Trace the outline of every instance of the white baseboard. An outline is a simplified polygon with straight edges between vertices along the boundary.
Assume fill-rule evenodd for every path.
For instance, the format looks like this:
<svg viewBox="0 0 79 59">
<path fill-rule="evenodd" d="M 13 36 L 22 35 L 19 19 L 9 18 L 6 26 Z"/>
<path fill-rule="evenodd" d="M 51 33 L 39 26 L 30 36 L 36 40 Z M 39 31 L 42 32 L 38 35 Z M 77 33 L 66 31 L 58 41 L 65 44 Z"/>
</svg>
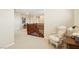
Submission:
<svg viewBox="0 0 79 59">
<path fill-rule="evenodd" d="M 4 46 L 3 48 L 7 48 L 15 44 L 14 42 L 13 42 L 9 44 Z"/>
</svg>

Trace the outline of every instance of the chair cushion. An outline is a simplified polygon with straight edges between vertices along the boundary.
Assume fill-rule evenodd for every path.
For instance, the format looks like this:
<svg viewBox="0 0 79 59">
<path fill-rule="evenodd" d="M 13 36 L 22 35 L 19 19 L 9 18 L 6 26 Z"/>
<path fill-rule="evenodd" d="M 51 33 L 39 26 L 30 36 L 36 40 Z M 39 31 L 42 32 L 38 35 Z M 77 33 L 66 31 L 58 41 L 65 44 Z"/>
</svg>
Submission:
<svg viewBox="0 0 79 59">
<path fill-rule="evenodd" d="M 50 35 L 49 38 L 51 40 L 57 42 L 61 41 L 60 40 L 57 36 Z"/>
</svg>

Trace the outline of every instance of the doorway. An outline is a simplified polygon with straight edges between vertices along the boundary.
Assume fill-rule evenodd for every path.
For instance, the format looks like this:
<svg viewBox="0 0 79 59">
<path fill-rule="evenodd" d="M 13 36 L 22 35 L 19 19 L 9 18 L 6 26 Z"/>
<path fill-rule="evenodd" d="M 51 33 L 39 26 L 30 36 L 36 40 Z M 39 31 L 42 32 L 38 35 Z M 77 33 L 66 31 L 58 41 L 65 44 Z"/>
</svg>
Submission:
<svg viewBox="0 0 79 59">
<path fill-rule="evenodd" d="M 30 35 L 40 37 L 44 37 L 44 10 L 42 9 L 16 9 L 15 12 L 15 16 L 17 13 L 17 15 L 20 19 L 19 20 L 17 19 L 20 24 L 17 23 L 16 26 L 17 24 L 19 25 L 15 27 L 18 27 L 18 30 L 22 29 L 26 30 L 28 35 Z"/>
</svg>

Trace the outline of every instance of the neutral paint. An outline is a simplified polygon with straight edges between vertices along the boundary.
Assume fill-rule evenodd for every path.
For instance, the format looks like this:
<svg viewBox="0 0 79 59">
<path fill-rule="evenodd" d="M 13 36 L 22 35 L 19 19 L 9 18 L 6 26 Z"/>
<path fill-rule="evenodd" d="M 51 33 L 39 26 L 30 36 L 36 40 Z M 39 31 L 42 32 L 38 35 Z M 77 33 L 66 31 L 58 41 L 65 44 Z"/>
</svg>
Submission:
<svg viewBox="0 0 79 59">
<path fill-rule="evenodd" d="M 44 10 L 45 15 L 44 13 L 45 16 L 44 23 L 45 21 L 44 25 L 44 29 L 45 37 L 52 33 L 55 33 L 56 31 L 56 27 L 64 25 L 65 26 L 72 26 L 74 23 L 74 12 L 75 11 L 71 10 L 66 9 L 68 10 L 64 9 L 48 9 Z"/>
<path fill-rule="evenodd" d="M 4 48 L 10 45 L 14 42 L 14 10 L 10 9 L 0 9 L 0 48 Z"/>
<path fill-rule="evenodd" d="M 79 10 L 77 9 L 75 10 L 74 11 L 74 24 L 78 26 L 79 26 Z"/>
<path fill-rule="evenodd" d="M 17 32 L 21 29 L 22 25 L 22 20 L 21 15 L 17 14 L 13 15 L 16 17 L 14 17 L 15 23 L 15 32 Z"/>
</svg>

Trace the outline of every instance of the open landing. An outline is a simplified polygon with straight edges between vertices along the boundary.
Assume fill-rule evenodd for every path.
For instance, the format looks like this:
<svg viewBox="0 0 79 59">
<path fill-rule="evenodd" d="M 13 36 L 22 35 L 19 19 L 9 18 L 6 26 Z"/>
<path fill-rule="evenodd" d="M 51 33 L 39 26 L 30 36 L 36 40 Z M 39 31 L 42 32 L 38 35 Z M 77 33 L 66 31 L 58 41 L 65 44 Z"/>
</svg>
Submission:
<svg viewBox="0 0 79 59">
<path fill-rule="evenodd" d="M 55 47 L 51 45 L 50 45 L 46 39 L 42 38 L 29 35 L 26 34 L 26 31 L 22 30 L 23 31 L 17 31 L 19 32 L 15 33 L 15 44 L 7 48 L 12 49 L 51 49 Z"/>
</svg>

